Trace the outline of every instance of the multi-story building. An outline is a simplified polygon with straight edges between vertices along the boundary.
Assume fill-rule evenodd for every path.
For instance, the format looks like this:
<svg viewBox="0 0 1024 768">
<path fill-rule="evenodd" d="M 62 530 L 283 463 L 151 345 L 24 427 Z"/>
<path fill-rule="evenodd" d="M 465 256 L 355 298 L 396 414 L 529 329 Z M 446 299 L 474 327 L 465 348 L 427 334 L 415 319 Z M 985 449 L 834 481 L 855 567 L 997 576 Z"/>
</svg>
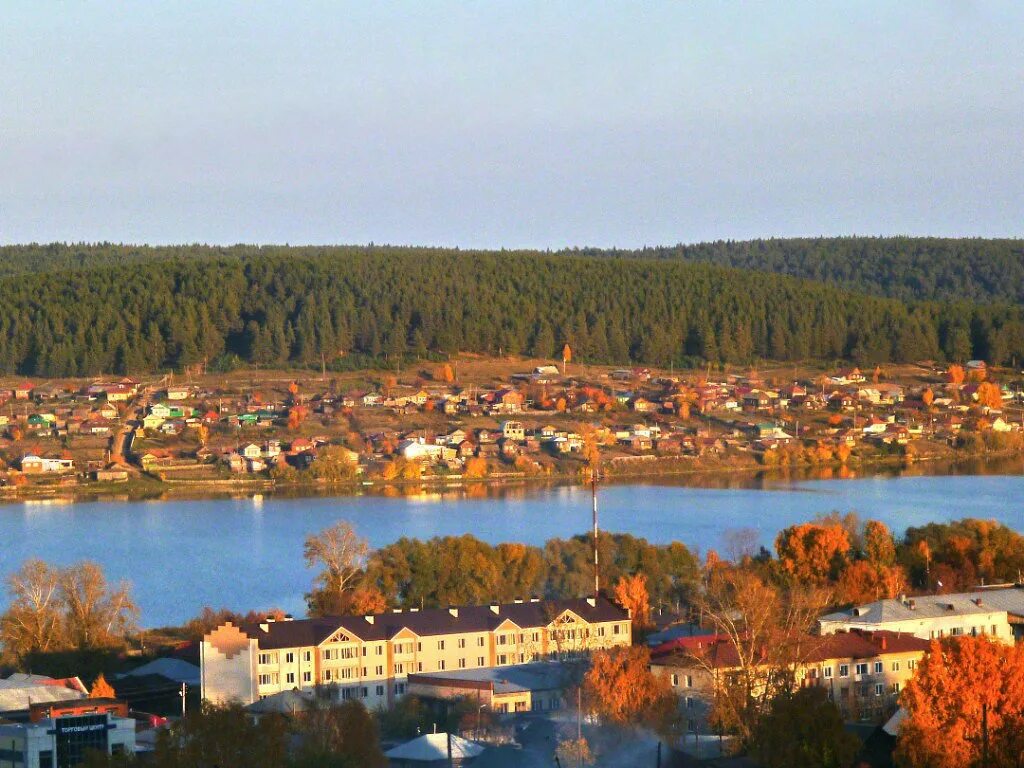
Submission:
<svg viewBox="0 0 1024 768">
<path fill-rule="evenodd" d="M 929 642 L 905 633 L 852 631 L 808 639 L 803 660 L 792 665 L 793 687 L 824 687 L 845 718 L 851 720 L 880 722 L 895 711 L 898 694 L 927 650 Z M 708 717 L 715 694 L 740 667 L 736 649 L 730 640 L 721 636 L 684 638 L 670 653 L 652 658 L 651 667 L 655 675 L 667 677 L 672 690 L 680 696 L 689 732 L 709 733 Z"/>
<path fill-rule="evenodd" d="M 927 640 L 962 635 L 987 635 L 1008 643 L 1024 637 L 1024 588 L 1017 586 L 981 589 L 968 593 L 919 596 L 880 600 L 823 616 L 818 621 L 820 634 L 829 634 L 837 631 L 859 629 L 873 631 L 882 630 L 907 633 Z"/>
<path fill-rule="evenodd" d="M 206 634 L 201 645 L 201 682 L 203 698 L 215 702 L 236 700 L 246 704 L 282 691 L 332 686 L 340 699 L 360 698 L 369 707 L 385 706 L 406 691 L 408 674 L 510 666 L 543 659 L 560 658 L 600 648 L 632 644 L 630 613 L 603 597 L 548 601 L 536 599 L 511 603 L 441 609 L 395 611 L 372 615 L 261 622 L 236 626 L 229 622 Z"/>
<path fill-rule="evenodd" d="M 82 764 L 90 751 L 96 751 L 110 755 L 131 754 L 136 750 L 135 721 L 128 717 L 128 705 L 115 699 L 97 698 L 82 698 L 77 700 L 49 701 L 31 704 L 27 710 L 16 712 L 6 712 L 0 724 L 0 768 L 73 768 Z"/>
</svg>

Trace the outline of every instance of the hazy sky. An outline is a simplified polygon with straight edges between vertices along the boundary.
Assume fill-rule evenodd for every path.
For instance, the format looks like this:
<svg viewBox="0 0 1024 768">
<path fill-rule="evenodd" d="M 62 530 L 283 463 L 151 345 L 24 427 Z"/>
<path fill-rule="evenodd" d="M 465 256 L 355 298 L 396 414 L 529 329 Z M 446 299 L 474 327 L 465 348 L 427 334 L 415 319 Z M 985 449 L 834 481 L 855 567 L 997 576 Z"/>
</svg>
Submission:
<svg viewBox="0 0 1024 768">
<path fill-rule="evenodd" d="M 480 246 L 644 245 L 709 239 L 806 234 L 912 234 L 1014 236 L 1024 235 L 1024 3 L 961 0 L 809 2 L 498 2 L 174 2 L 57 2 L 4 0 L 0 16 L 0 241 L 399 243 Z"/>
</svg>

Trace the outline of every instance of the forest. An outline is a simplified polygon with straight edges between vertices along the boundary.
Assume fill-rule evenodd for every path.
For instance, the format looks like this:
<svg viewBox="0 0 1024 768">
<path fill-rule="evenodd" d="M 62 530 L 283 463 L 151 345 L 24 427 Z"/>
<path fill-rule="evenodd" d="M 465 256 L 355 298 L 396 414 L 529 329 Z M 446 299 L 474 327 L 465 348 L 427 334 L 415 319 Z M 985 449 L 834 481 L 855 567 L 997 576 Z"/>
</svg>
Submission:
<svg viewBox="0 0 1024 768">
<path fill-rule="evenodd" d="M 459 351 L 552 357 L 568 342 L 579 362 L 620 364 L 749 364 L 759 360 L 852 360 L 860 364 L 932 359 L 961 361 L 975 357 L 1002 364 L 1024 357 L 1024 324 L 1020 305 L 1014 301 L 982 303 L 885 298 L 808 280 L 679 259 L 393 247 L 175 247 L 10 245 L 0 251 L 0 372 L 49 377 L 151 372 L 202 362 L 223 370 L 240 365 L 319 367 L 322 358 L 333 369 L 387 364 Z"/>
</svg>

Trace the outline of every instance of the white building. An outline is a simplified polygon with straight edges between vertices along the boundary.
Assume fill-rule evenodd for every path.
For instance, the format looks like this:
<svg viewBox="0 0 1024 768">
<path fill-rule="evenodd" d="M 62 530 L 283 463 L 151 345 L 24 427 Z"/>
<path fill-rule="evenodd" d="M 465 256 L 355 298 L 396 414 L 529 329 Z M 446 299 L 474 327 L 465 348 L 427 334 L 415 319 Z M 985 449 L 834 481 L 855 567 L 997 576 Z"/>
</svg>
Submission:
<svg viewBox="0 0 1024 768">
<path fill-rule="evenodd" d="M 983 589 L 968 593 L 906 597 L 876 601 L 823 616 L 818 620 L 819 630 L 823 635 L 853 629 L 894 631 L 907 633 L 926 640 L 961 635 L 989 635 L 1010 644 L 1024 633 L 1024 587 L 1003 587 Z"/>
</svg>

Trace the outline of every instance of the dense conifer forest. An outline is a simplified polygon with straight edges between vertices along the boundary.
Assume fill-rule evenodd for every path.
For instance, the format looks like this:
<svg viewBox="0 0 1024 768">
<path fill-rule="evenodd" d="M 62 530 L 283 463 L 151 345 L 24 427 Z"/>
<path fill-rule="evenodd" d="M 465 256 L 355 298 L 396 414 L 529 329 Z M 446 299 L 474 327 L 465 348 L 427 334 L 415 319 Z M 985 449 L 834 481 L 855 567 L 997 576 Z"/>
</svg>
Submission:
<svg viewBox="0 0 1024 768">
<path fill-rule="evenodd" d="M 456 351 L 524 353 L 551 358 L 568 341 L 577 359 L 595 363 L 751 363 L 758 359 L 874 362 L 981 357 L 997 364 L 1024 357 L 1024 326 L 1018 301 L 980 302 L 886 298 L 813 281 L 679 258 L 637 258 L 635 254 L 554 253 L 383 247 L 141 247 L 41 245 L 0 248 L 0 370 L 44 377 L 152 371 L 204 361 L 212 365 L 319 365 L 322 354 L 330 367 L 383 363 Z M 993 242 L 992 270 L 998 274 L 1001 254 L 1020 265 L 1012 247 Z M 986 296 L 979 267 L 969 296 Z M 922 294 L 941 293 L 936 283 Z M 922 286 L 930 273 L 921 268 Z"/>
</svg>

